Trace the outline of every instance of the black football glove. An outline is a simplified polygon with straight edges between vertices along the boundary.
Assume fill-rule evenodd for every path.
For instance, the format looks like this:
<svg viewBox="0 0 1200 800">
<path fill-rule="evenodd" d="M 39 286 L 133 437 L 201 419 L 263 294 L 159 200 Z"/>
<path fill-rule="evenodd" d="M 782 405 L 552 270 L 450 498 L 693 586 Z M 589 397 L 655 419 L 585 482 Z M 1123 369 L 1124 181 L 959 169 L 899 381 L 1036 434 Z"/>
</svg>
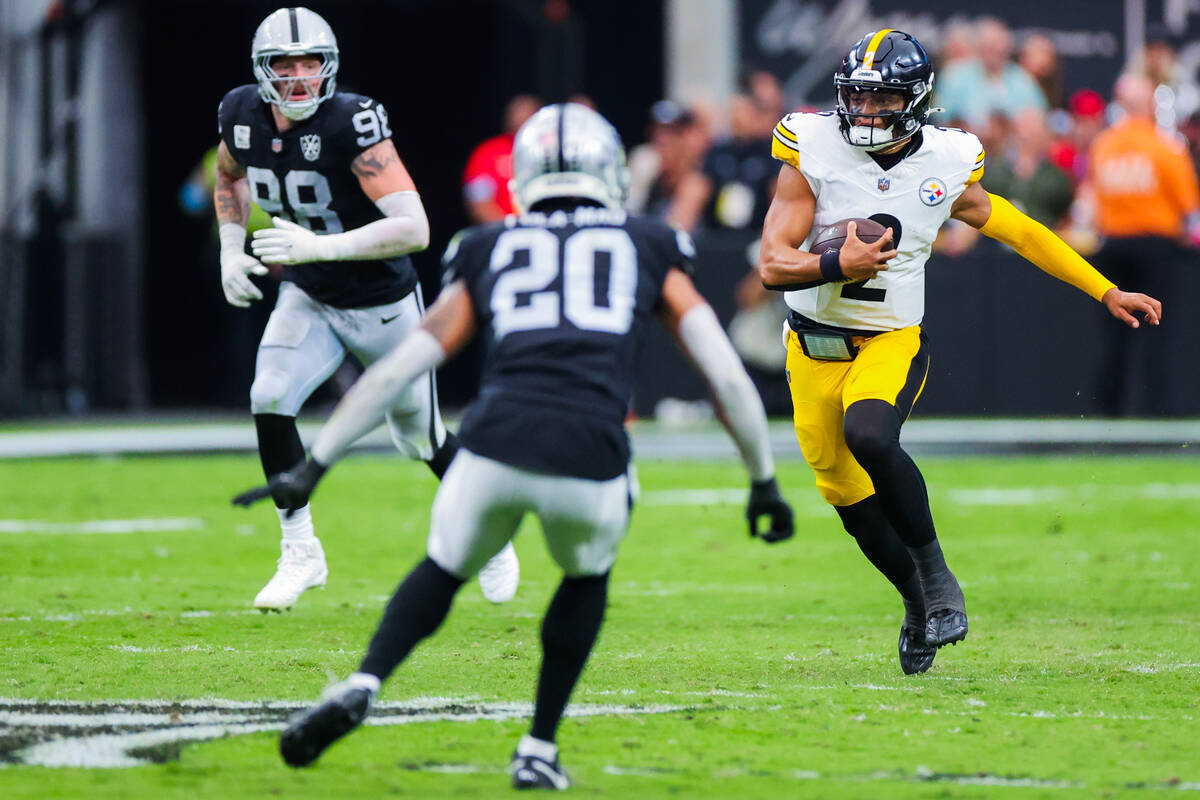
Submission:
<svg viewBox="0 0 1200 800">
<path fill-rule="evenodd" d="M 791 538 L 794 534 L 793 512 L 789 504 L 784 500 L 774 477 L 761 481 L 752 481 L 746 512 L 751 537 L 759 537 L 767 543 L 776 543 Z M 764 531 L 759 531 L 759 519 L 763 516 L 769 516 L 770 527 Z"/>
<path fill-rule="evenodd" d="M 288 510 L 288 515 L 306 504 L 319 481 L 327 470 L 325 466 L 310 458 L 281 473 L 269 477 L 267 485 L 254 488 L 235 496 L 232 501 L 235 505 L 247 507 L 258 501 L 267 497 L 275 497 L 277 506 Z"/>
</svg>

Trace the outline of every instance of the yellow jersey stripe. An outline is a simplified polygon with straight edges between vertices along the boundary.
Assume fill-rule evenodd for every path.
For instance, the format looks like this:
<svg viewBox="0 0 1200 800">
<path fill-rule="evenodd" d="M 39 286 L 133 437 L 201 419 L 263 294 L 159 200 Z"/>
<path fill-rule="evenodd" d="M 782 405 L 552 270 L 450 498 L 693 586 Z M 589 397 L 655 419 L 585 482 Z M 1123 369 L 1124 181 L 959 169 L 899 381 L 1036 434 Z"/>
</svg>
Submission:
<svg viewBox="0 0 1200 800">
<path fill-rule="evenodd" d="M 780 122 L 776 128 L 776 132 L 792 143 L 797 143 L 797 137 Z"/>
<path fill-rule="evenodd" d="M 781 144 L 791 150 L 794 150 L 798 152 L 798 147 L 796 141 L 790 141 L 782 137 L 778 136 L 778 130 L 776 133 L 776 140 Z"/>
<path fill-rule="evenodd" d="M 885 36 L 895 29 L 880 29 L 873 37 L 869 43 L 863 61 L 862 68 L 866 70 L 872 69 L 877 48 Z"/>
<path fill-rule="evenodd" d="M 772 157 L 799 169 L 799 153 L 796 148 L 788 144 L 779 136 L 772 137 Z"/>
</svg>

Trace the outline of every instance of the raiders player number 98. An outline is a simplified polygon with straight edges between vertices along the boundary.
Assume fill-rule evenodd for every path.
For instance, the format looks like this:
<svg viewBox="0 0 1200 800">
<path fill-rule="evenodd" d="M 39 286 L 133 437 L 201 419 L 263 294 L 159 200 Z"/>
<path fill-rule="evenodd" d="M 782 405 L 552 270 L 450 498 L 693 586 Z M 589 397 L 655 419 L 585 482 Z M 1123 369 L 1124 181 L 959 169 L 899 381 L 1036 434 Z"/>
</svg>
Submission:
<svg viewBox="0 0 1200 800">
<path fill-rule="evenodd" d="M 429 245 L 429 226 L 419 194 L 392 141 L 391 121 L 384 107 L 370 97 L 336 90 L 339 52 L 332 28 L 320 16 L 305 8 L 282 8 L 269 15 L 255 31 L 251 51 L 254 82 L 231 90 L 220 103 L 218 162 L 214 198 L 220 227 L 222 283 L 228 303 L 243 307 L 263 296 L 248 276 L 265 274 L 265 264 L 282 265 L 283 284 L 259 346 L 250 398 L 263 468 L 267 476 L 281 472 L 305 455 L 294 421 L 301 406 L 350 353 L 367 366 L 383 356 L 420 323 L 424 310 L 418 278 L 408 255 Z M 290 510 L 277 498 L 282 537 L 277 573 L 254 599 L 255 608 L 276 611 L 291 606 L 306 589 L 326 583 L 327 568 L 308 505 Z M 426 372 L 393 402 L 386 415 L 393 441 L 405 456 L 425 461 L 439 478 L 452 458 L 457 444 L 441 423 L 434 374 Z M 480 576 L 487 595 L 496 602 L 508 599 L 517 588 L 516 556 L 508 549 L 496 563 L 499 570 Z M 246 253 L 246 224 L 251 200 L 273 215 L 274 228 L 255 231 L 250 253 Z"/>
</svg>

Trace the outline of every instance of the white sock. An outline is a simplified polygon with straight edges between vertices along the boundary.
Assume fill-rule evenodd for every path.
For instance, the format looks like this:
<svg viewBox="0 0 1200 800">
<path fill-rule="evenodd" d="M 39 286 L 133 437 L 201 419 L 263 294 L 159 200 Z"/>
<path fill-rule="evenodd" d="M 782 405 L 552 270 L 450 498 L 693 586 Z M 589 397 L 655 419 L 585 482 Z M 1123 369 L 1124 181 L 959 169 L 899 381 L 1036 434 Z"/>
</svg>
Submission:
<svg viewBox="0 0 1200 800">
<path fill-rule="evenodd" d="M 539 739 L 527 734 L 521 738 L 516 749 L 517 754 L 521 756 L 533 756 L 552 763 L 557 758 L 557 747 L 555 743 Z"/>
<path fill-rule="evenodd" d="M 290 518 L 286 509 L 276 509 L 280 522 L 282 536 L 284 540 L 299 541 L 311 539 L 315 537 L 310 505 L 306 503 L 304 506 L 294 511 Z"/>
<path fill-rule="evenodd" d="M 345 683 L 354 688 L 358 688 L 367 689 L 372 695 L 376 695 L 380 691 L 381 683 L 378 677 L 369 673 L 357 672 L 351 675 L 346 679 Z"/>
</svg>

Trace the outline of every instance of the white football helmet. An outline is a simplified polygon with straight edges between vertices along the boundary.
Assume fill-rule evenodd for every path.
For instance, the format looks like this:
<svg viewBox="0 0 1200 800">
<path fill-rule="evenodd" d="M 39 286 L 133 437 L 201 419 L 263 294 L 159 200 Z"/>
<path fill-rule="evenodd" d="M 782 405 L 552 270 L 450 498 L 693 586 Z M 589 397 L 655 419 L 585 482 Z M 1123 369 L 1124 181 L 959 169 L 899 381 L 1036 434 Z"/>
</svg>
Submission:
<svg viewBox="0 0 1200 800">
<path fill-rule="evenodd" d="M 543 107 L 525 122 L 516 134 L 513 151 L 513 177 L 510 183 L 510 191 L 520 211 L 528 211 L 538 202 L 553 198 L 585 198 L 615 209 L 622 208 L 628 187 L 629 179 L 622 142 L 614 127 L 600 114 L 581 104 L 567 103 Z"/>
<path fill-rule="evenodd" d="M 317 109 L 319 105 L 334 94 L 338 67 L 338 50 L 335 36 L 329 25 L 321 16 L 305 7 L 279 8 L 263 20 L 257 29 L 252 41 L 252 64 L 260 95 L 264 101 L 276 105 L 286 118 L 297 121 L 310 117 Z M 281 77 L 272 69 L 271 62 L 278 57 L 303 54 L 320 55 L 324 64 L 316 76 L 298 77 Z M 322 79 L 320 89 L 314 97 L 309 90 L 309 97 L 297 100 L 290 97 L 296 84 L 315 77 Z"/>
</svg>

